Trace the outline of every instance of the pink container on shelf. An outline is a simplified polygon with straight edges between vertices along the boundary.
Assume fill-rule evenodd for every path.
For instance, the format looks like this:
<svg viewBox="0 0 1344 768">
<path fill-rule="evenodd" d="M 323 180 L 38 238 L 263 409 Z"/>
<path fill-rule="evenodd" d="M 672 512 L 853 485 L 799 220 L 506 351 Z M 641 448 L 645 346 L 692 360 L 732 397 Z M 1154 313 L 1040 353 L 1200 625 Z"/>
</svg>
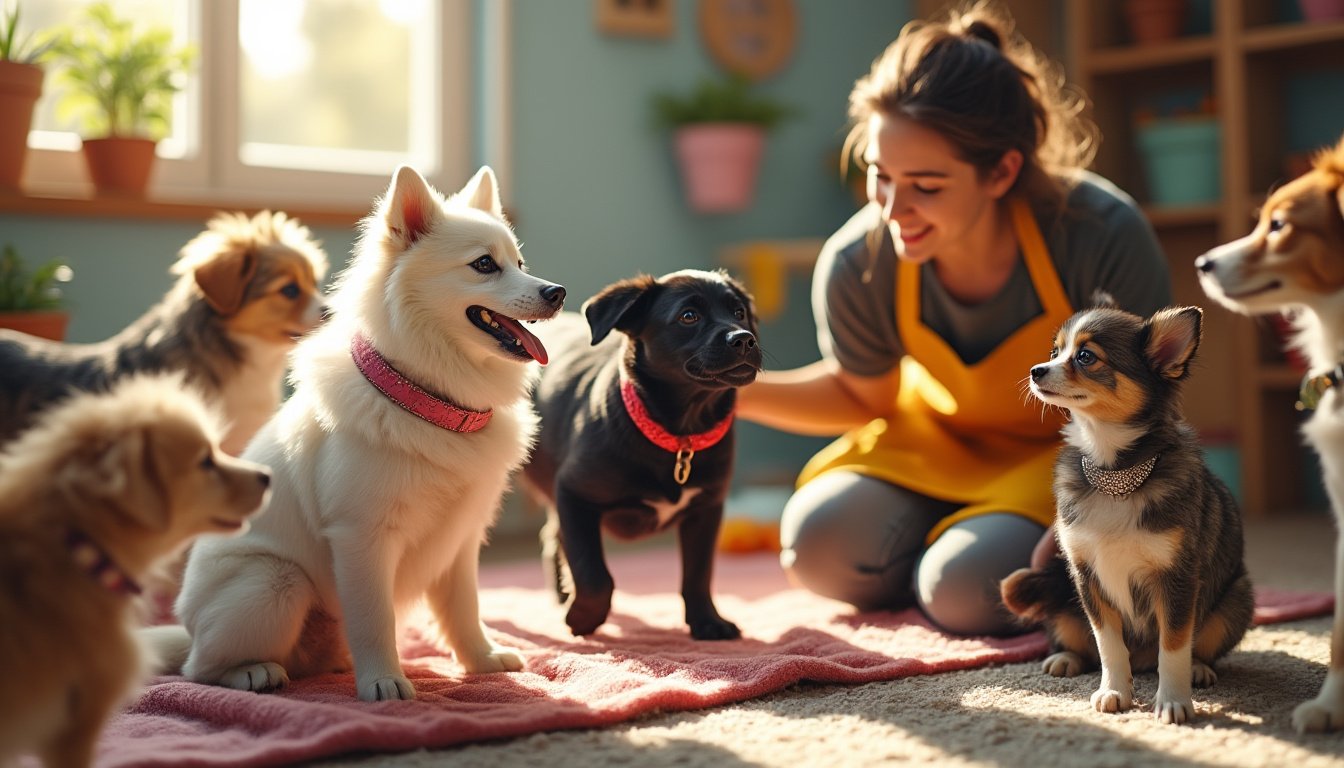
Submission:
<svg viewBox="0 0 1344 768">
<path fill-rule="evenodd" d="M 1344 0 L 1298 0 L 1300 9 L 1305 20 L 1309 22 L 1324 22 L 1344 20 Z"/>
</svg>

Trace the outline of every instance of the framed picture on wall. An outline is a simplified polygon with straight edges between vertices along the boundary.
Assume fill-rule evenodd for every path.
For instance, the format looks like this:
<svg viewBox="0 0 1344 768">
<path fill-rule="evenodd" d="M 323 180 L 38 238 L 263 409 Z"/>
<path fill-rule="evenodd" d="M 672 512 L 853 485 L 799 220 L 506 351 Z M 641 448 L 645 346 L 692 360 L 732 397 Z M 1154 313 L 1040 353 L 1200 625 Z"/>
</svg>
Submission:
<svg viewBox="0 0 1344 768">
<path fill-rule="evenodd" d="M 597 29 L 608 35 L 665 38 L 671 36 L 674 26 L 674 0 L 595 0 Z"/>
</svg>

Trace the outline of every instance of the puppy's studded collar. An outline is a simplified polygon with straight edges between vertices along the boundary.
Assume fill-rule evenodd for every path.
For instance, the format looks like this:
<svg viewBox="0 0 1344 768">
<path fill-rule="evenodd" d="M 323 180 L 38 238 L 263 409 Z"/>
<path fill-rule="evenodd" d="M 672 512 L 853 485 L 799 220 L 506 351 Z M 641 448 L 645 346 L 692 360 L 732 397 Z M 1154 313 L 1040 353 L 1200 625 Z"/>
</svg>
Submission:
<svg viewBox="0 0 1344 768">
<path fill-rule="evenodd" d="M 66 546 L 75 564 L 91 576 L 98 584 L 115 593 L 125 595 L 139 595 L 142 591 L 141 587 L 123 570 L 112 559 L 103 548 L 82 532 L 72 529 L 67 532 Z"/>
<path fill-rule="evenodd" d="M 663 450 L 677 454 L 673 475 L 678 485 L 684 485 L 689 479 L 691 468 L 691 460 L 695 452 L 709 448 L 718 443 L 727 432 L 734 418 L 734 413 L 730 412 L 725 418 L 705 432 L 686 436 L 675 436 L 654 420 L 640 398 L 632 381 L 622 377 L 621 384 L 621 396 L 627 413 L 645 438 Z"/>
<path fill-rule="evenodd" d="M 465 409 L 424 390 L 395 369 L 373 346 L 370 340 L 361 332 L 352 339 L 351 354 L 357 367 L 369 382 L 395 404 L 425 421 L 446 430 L 465 433 L 475 432 L 485 427 L 491 419 L 492 411 L 488 410 L 482 412 Z"/>
<path fill-rule="evenodd" d="M 1125 498 L 1143 484 L 1151 474 L 1159 455 L 1155 454 L 1145 461 L 1124 469 L 1116 470 L 1099 469 L 1085 453 L 1081 458 L 1081 465 L 1084 476 L 1095 489 L 1114 497 Z"/>
</svg>

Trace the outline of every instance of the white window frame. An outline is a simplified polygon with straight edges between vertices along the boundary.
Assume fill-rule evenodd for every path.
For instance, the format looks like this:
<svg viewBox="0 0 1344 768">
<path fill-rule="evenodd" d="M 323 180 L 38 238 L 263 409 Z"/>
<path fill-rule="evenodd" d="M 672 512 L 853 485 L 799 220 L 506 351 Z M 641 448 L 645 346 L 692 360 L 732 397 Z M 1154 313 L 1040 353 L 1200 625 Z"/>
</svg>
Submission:
<svg viewBox="0 0 1344 768">
<path fill-rule="evenodd" d="M 412 93 L 436 101 L 430 108 L 437 119 L 429 135 L 414 138 L 424 156 L 382 152 L 366 173 L 307 170 L 249 165 L 243 161 L 237 105 L 239 96 L 238 0 L 187 0 L 186 37 L 198 42 L 199 58 L 192 85 L 175 106 L 179 114 L 189 114 L 186 147 L 182 158 L 158 157 L 148 195 L 151 200 L 279 207 L 284 205 L 327 206 L 367 205 L 371 195 L 383 192 L 397 164 L 411 164 L 441 190 L 454 190 L 470 177 L 474 139 L 483 125 L 496 138 L 508 135 L 507 94 L 483 88 L 488 114 L 478 116 L 472 104 L 472 83 L 506 79 L 508 3 L 491 0 L 484 5 L 487 36 L 480 60 L 473 61 L 471 0 L 431 0 L 437 11 L 434 60 L 422 82 L 412 85 Z M 59 149 L 30 147 L 24 185 L 31 194 L 84 197 L 93 194 L 77 145 Z M 489 159 L 504 156 L 503 148 L 483 141 Z"/>
</svg>

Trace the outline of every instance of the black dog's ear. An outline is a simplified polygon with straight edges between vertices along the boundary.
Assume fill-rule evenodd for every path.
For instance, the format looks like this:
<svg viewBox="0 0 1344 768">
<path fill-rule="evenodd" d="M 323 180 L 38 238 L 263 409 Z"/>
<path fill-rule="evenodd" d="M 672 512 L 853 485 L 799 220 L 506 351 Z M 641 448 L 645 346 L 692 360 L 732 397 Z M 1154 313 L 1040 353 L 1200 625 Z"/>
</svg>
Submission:
<svg viewBox="0 0 1344 768">
<path fill-rule="evenodd" d="M 1162 376 L 1175 380 L 1181 380 L 1188 375 L 1190 363 L 1194 357 L 1201 339 L 1202 329 L 1202 309 L 1196 306 L 1167 308 L 1158 311 L 1144 325 L 1148 335 L 1145 351 L 1153 369 Z"/>
<path fill-rule="evenodd" d="M 614 329 L 627 333 L 637 332 L 642 325 L 648 308 L 650 291 L 657 284 L 656 279 L 648 275 L 641 275 L 608 286 L 583 304 L 582 310 L 590 326 L 592 346 L 598 344 Z"/>
<path fill-rule="evenodd" d="M 1093 307 L 1105 309 L 1118 309 L 1120 308 L 1117 302 L 1111 294 L 1101 289 L 1096 289 L 1093 293 L 1091 299 Z"/>
</svg>

